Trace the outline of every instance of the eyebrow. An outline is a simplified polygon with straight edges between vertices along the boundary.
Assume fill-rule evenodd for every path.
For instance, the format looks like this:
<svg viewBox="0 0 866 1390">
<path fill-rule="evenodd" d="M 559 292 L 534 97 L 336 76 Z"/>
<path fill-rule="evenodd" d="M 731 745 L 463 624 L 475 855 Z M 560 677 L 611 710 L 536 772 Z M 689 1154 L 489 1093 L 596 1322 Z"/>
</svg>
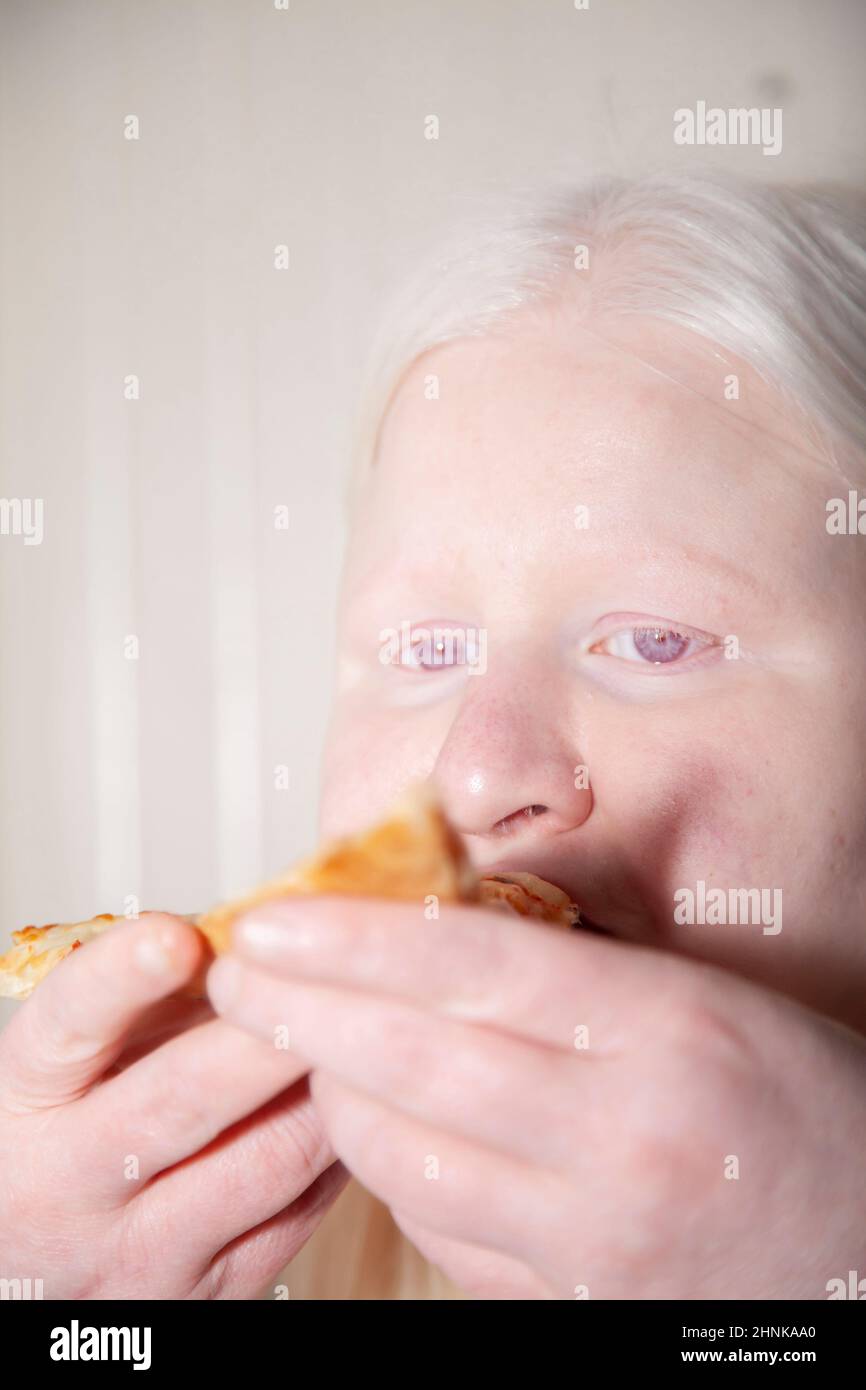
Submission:
<svg viewBox="0 0 866 1390">
<path fill-rule="evenodd" d="M 664 566 L 676 565 L 681 560 L 691 570 L 721 579 L 728 587 L 752 598 L 768 598 L 780 605 L 786 591 L 775 579 L 769 568 L 758 574 L 723 551 L 702 542 L 678 540 L 671 544 L 646 543 L 646 554 L 654 558 L 657 568 L 659 556 Z M 353 585 L 346 600 L 352 607 L 378 603 L 388 598 L 397 581 L 408 591 L 416 587 L 420 590 L 430 587 L 431 565 L 436 563 L 436 556 L 430 556 L 430 565 L 421 565 L 411 556 L 403 567 L 396 555 L 390 555 L 386 568 L 369 571 L 361 583 Z M 458 581 L 464 567 L 456 558 L 448 571 L 448 584 Z M 630 549 L 631 558 L 635 558 L 636 550 L 633 545 Z M 443 600 L 444 609 L 448 607 L 448 600 Z M 448 617 L 447 611 L 439 616 Z"/>
<path fill-rule="evenodd" d="M 739 589 L 755 596 L 764 596 L 769 594 L 776 598 L 780 597 L 780 591 L 772 582 L 770 574 L 761 579 L 720 551 L 689 542 L 682 545 L 679 552 L 695 567 L 704 570 L 711 570 L 725 578 Z"/>
<path fill-rule="evenodd" d="M 416 585 L 420 588 L 430 586 L 431 565 L 438 563 L 438 557 L 430 556 L 430 565 L 423 566 L 410 560 L 405 565 L 399 564 L 399 556 L 391 555 L 388 559 L 387 565 L 367 572 L 361 581 L 352 584 L 347 594 L 348 602 L 361 604 L 387 595 L 397 579 L 408 588 Z M 461 569 L 456 561 L 448 571 L 449 583 L 461 576 Z"/>
</svg>

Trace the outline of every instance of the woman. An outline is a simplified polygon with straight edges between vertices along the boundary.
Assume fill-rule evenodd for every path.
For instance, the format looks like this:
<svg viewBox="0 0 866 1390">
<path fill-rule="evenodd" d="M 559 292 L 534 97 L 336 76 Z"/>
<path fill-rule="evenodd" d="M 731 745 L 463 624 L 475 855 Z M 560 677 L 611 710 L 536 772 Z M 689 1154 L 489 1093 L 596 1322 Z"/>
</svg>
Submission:
<svg viewBox="0 0 866 1390">
<path fill-rule="evenodd" d="M 361 440 L 339 625 L 339 676 L 324 776 L 323 837 L 371 822 L 409 779 L 431 777 L 478 865 L 533 870 L 570 891 L 599 930 L 565 936 L 472 909 L 443 909 L 434 931 L 415 904 L 287 902 L 255 914 L 208 976 L 216 1018 L 192 1018 L 165 1001 L 194 972 L 199 948 L 190 928 L 165 917 L 98 940 L 51 975 L 0 1038 L 1 1224 L 10 1272 L 45 1271 L 46 1296 L 250 1297 L 282 1275 L 290 1297 L 825 1298 L 866 1263 L 866 930 L 866 702 L 861 617 L 866 560 L 856 521 L 864 451 L 864 232 L 857 210 L 839 196 L 669 177 L 554 191 L 481 221 L 418 276 L 383 332 Z M 485 661 L 380 660 L 384 640 L 403 628 L 460 630 Z M 291 1053 L 272 1047 L 276 1025 L 289 1025 Z M 840 503 L 854 533 L 840 533 Z"/>
</svg>

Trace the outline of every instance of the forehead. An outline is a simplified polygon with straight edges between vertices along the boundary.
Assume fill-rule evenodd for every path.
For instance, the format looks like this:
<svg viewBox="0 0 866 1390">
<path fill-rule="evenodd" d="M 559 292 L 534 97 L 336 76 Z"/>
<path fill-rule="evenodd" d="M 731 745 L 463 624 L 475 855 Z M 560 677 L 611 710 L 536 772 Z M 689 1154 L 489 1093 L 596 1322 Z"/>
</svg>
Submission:
<svg viewBox="0 0 866 1390">
<path fill-rule="evenodd" d="M 363 535 L 424 554 L 433 537 L 442 554 L 472 527 L 475 546 L 484 546 L 481 531 L 499 548 L 512 548 L 527 563 L 565 528 L 573 530 L 575 507 L 588 507 L 609 539 L 620 532 L 656 533 L 662 541 L 685 527 L 691 536 L 708 515 L 727 535 L 726 544 L 754 543 L 780 504 L 790 513 L 802 510 L 807 530 L 822 518 L 828 482 L 824 465 L 804 452 L 806 446 L 778 399 L 745 364 L 725 360 L 712 345 L 683 330 L 647 323 L 618 332 L 618 342 L 579 329 L 560 316 L 533 323 L 506 337 L 462 340 L 439 347 L 416 361 L 404 377 L 383 423 L 377 456 L 363 505 Z M 736 373 L 738 398 L 726 401 L 726 383 Z"/>
</svg>

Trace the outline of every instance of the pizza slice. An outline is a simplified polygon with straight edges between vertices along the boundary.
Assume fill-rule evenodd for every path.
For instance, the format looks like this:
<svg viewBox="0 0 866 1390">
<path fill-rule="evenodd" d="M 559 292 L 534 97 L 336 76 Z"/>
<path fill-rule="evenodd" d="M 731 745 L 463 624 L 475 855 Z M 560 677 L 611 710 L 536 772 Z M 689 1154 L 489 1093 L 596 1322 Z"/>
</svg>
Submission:
<svg viewBox="0 0 866 1390">
<path fill-rule="evenodd" d="M 281 877 L 270 881 L 248 895 L 199 915 L 184 915 L 202 934 L 215 955 L 229 949 L 233 921 L 263 902 L 299 894 L 343 894 L 422 902 L 434 894 L 440 901 L 477 903 L 530 917 L 567 929 L 578 925 L 580 912 L 565 892 L 530 873 L 476 874 L 458 837 L 428 786 L 423 783 L 409 791 L 389 817 L 366 832 L 338 840 Z M 0 960 L 0 995 L 23 1000 L 59 962 L 95 936 L 129 919 L 105 914 L 84 922 L 29 926 L 13 933 L 13 947 Z M 202 995 L 204 969 L 185 993 Z"/>
</svg>

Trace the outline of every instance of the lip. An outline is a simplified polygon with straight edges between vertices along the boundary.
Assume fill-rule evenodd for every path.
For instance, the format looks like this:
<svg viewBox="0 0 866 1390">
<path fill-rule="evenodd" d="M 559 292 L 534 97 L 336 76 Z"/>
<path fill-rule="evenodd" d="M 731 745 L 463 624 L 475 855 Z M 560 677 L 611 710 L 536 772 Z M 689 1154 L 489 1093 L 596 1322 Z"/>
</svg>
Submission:
<svg viewBox="0 0 866 1390">
<path fill-rule="evenodd" d="M 616 933 L 611 929 L 596 922 L 581 911 L 579 920 L 576 925 L 576 929 L 582 929 L 592 933 L 609 937 L 615 937 Z"/>
</svg>

